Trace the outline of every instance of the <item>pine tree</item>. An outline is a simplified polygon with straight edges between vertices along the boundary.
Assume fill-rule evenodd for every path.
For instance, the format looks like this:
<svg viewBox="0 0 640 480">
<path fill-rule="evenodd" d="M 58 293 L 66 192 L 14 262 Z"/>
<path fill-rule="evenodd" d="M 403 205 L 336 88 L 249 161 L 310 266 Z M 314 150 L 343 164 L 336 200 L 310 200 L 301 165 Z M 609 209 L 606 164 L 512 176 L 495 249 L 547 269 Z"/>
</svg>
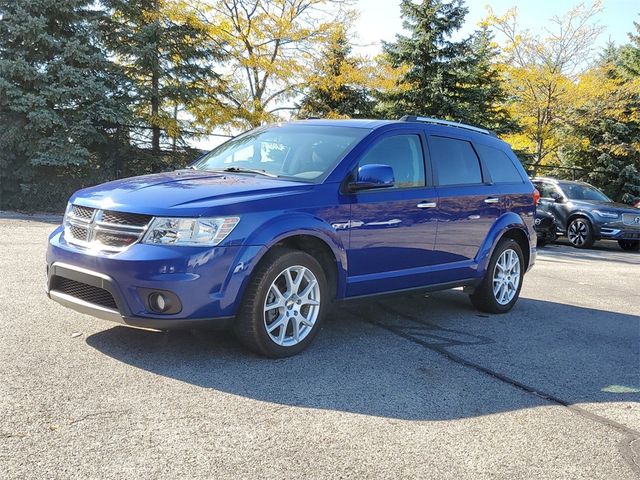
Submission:
<svg viewBox="0 0 640 480">
<path fill-rule="evenodd" d="M 35 194 L 38 198 L 54 192 L 36 192 L 37 184 L 43 180 L 44 166 L 63 167 L 86 164 L 95 157 L 96 153 L 112 141 L 110 128 L 127 116 L 126 103 L 123 99 L 122 79 L 101 46 L 97 26 L 104 18 L 104 12 L 96 9 L 93 0 L 1 0 L 0 6 L 0 112 L 0 207 L 26 207 Z M 52 205 L 41 205 L 42 210 Z"/>
<path fill-rule="evenodd" d="M 404 28 L 410 32 L 409 36 L 397 35 L 395 43 L 385 43 L 383 49 L 394 67 L 408 67 L 408 71 L 400 77 L 400 87 L 382 97 L 380 107 L 387 116 L 399 116 L 405 114 L 418 114 L 460 121 L 483 126 L 502 132 L 513 130 L 516 126 L 509 118 L 508 110 L 500 106 L 505 100 L 501 74 L 497 64 L 498 49 L 487 26 L 483 27 L 468 38 L 457 41 L 452 40 L 453 35 L 461 28 L 468 11 L 462 0 L 424 0 L 420 3 L 415 3 L 411 0 L 402 0 L 401 7 Z"/>
<path fill-rule="evenodd" d="M 396 35 L 396 42 L 383 44 L 383 49 L 394 67 L 408 66 L 408 71 L 401 77 L 401 82 L 409 85 L 409 88 L 402 88 L 395 92 L 390 92 L 385 102 L 388 106 L 387 115 L 419 114 L 452 119 L 462 119 L 464 112 L 465 93 L 461 86 L 471 66 L 471 43 L 469 39 L 458 41 L 451 40 L 452 35 L 462 27 L 467 10 L 461 0 L 455 0 L 448 2 L 441 0 L 425 0 L 420 3 L 415 3 L 411 0 L 401 0 L 401 13 L 405 30 L 410 32 L 409 36 Z"/>
<path fill-rule="evenodd" d="M 626 194 L 640 197 L 640 120 L 638 116 L 640 109 L 640 76 L 629 79 L 630 71 L 624 64 L 622 53 L 634 47 L 628 45 L 621 49 L 616 49 L 610 45 L 605 50 L 598 64 L 579 78 L 577 98 L 585 98 L 571 111 L 570 120 L 565 131 L 565 142 L 561 150 L 561 157 L 565 166 L 577 166 L 584 170 L 586 180 L 598 186 L 613 199 L 619 200 Z"/>
<path fill-rule="evenodd" d="M 208 41 L 208 34 L 193 8 L 193 3 L 182 0 L 102 0 L 111 13 L 111 19 L 104 24 L 104 33 L 109 47 L 116 55 L 117 62 L 122 65 L 131 81 L 134 100 L 134 112 L 136 117 L 151 128 L 151 145 L 153 154 L 157 161 L 160 155 L 162 132 L 167 131 L 175 137 L 187 121 L 180 122 L 177 117 L 178 108 L 186 109 L 218 84 L 218 78 L 211 65 L 211 60 L 219 60 L 221 56 Z"/>
<path fill-rule="evenodd" d="M 372 116 L 372 110 L 374 102 L 366 85 L 369 73 L 363 59 L 352 56 L 352 50 L 344 28 L 339 28 L 316 65 L 315 73 L 310 77 L 308 82 L 311 86 L 300 104 L 299 116 L 304 118 L 313 117 L 342 118 L 368 118 Z"/>
<path fill-rule="evenodd" d="M 629 44 L 622 46 L 619 53 L 620 53 L 619 63 L 622 71 L 627 75 L 631 77 L 636 77 L 640 76 L 640 23 L 634 21 L 635 34 L 629 33 L 628 35 L 631 42 Z"/>
<path fill-rule="evenodd" d="M 484 25 L 472 35 L 471 39 L 469 68 L 464 71 L 461 113 L 461 119 L 471 124 L 481 125 L 500 133 L 517 130 L 518 126 L 511 118 L 508 111 L 504 106 L 507 98 L 498 61 L 499 50 L 493 39 L 493 35 L 488 26 Z"/>
</svg>

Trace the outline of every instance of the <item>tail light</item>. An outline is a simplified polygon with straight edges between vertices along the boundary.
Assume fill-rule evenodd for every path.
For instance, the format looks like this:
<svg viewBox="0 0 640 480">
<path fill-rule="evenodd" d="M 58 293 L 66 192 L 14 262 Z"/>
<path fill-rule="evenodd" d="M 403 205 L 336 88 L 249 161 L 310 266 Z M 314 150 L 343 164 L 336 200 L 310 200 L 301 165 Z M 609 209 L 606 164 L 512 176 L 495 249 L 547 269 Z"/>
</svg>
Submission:
<svg viewBox="0 0 640 480">
<path fill-rule="evenodd" d="M 535 188 L 534 187 L 533 193 L 533 197 L 534 205 L 538 206 L 541 195 L 539 191 Z"/>
</svg>

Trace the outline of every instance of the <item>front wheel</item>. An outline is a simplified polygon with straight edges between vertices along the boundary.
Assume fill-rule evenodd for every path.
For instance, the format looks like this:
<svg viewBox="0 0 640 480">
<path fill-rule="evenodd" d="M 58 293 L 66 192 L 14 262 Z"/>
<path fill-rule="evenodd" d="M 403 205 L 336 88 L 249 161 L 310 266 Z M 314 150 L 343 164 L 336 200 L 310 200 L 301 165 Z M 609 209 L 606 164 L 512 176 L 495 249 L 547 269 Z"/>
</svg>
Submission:
<svg viewBox="0 0 640 480">
<path fill-rule="evenodd" d="M 485 277 L 470 298 L 473 305 L 480 310 L 490 313 L 506 313 L 514 306 L 519 296 L 525 269 L 524 264 L 524 256 L 521 248 L 515 240 L 507 238 L 500 241 L 493 254 L 489 263 Z"/>
<path fill-rule="evenodd" d="M 567 230 L 567 238 L 573 247 L 585 249 L 590 248 L 594 245 L 593 231 L 590 223 L 587 219 L 579 217 L 573 220 L 570 224 Z"/>
<path fill-rule="evenodd" d="M 305 349 L 317 334 L 328 298 L 325 274 L 321 266 L 312 256 L 300 251 L 282 248 L 273 251 L 260 265 L 251 280 L 236 319 L 234 328 L 237 336 L 242 343 L 255 352 L 274 358 L 287 357 L 298 353 Z"/>
<path fill-rule="evenodd" d="M 618 243 L 621 249 L 627 251 L 639 251 L 640 249 L 640 241 L 638 240 L 618 240 Z"/>
</svg>

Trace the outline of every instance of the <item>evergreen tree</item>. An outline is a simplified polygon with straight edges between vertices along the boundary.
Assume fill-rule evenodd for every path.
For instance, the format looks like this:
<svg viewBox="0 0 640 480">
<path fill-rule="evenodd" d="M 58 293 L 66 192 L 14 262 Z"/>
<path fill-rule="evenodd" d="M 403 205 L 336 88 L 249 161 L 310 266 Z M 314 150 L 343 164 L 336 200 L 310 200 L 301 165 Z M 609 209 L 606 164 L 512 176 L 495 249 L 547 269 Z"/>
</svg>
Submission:
<svg viewBox="0 0 640 480">
<path fill-rule="evenodd" d="M 110 49 L 116 54 L 117 62 L 122 65 L 133 84 L 134 110 L 135 116 L 151 127 L 151 146 L 156 161 L 160 155 L 162 131 L 168 131 L 175 137 L 186 122 L 177 119 L 179 108 L 188 109 L 191 104 L 218 85 L 218 78 L 211 66 L 211 60 L 219 60 L 221 56 L 210 42 L 206 27 L 199 19 L 191 2 L 180 0 L 102 0 L 111 13 L 111 19 L 104 23 L 104 33 Z"/>
<path fill-rule="evenodd" d="M 308 82 L 311 86 L 300 104 L 299 116 L 304 117 L 349 118 L 369 118 L 373 115 L 372 110 L 374 102 L 366 85 L 369 74 L 363 60 L 352 56 L 349 42 L 344 29 L 339 28 L 316 65 L 315 73 L 311 77 Z"/>
<path fill-rule="evenodd" d="M 499 50 L 494 42 L 492 34 L 488 26 L 484 25 L 471 36 L 469 68 L 463 71 L 463 92 L 460 97 L 462 101 L 460 118 L 469 123 L 486 127 L 500 133 L 504 133 L 517 130 L 518 126 L 513 120 L 505 106 L 507 95 L 505 91 L 498 60 Z"/>
<path fill-rule="evenodd" d="M 461 0 L 424 0 L 418 4 L 410 0 L 401 0 L 401 11 L 404 29 L 409 32 L 409 36 L 396 34 L 396 42 L 383 44 L 383 49 L 394 67 L 408 66 L 408 70 L 401 78 L 401 82 L 409 86 L 390 93 L 385 103 L 391 116 L 399 116 L 405 114 L 419 114 L 452 119 L 462 119 L 464 111 L 464 91 L 461 87 L 471 67 L 471 43 L 469 39 L 458 41 L 451 40 L 452 35 L 462 27 L 467 10 Z"/>
<path fill-rule="evenodd" d="M 640 76 L 640 23 L 634 21 L 635 34 L 629 33 L 628 35 L 631 42 L 628 44 L 621 47 L 620 50 L 619 64 L 623 72 L 630 77 L 636 77 Z"/>
<path fill-rule="evenodd" d="M 0 153 L 0 209 L 7 206 L 22 207 L 27 206 L 46 170 L 43 166 L 65 167 L 85 164 L 95 157 L 96 152 L 112 141 L 110 128 L 127 116 L 126 103 L 122 98 L 122 79 L 101 46 L 98 31 L 98 23 L 104 20 L 104 12 L 96 9 L 93 0 L 0 0 L 0 43 Z M 40 209 L 52 207 L 45 204 Z"/>
<path fill-rule="evenodd" d="M 578 86 L 577 98 L 585 98 L 573 110 L 564 134 L 566 140 L 561 150 L 561 157 L 565 166 L 576 166 L 584 169 L 586 180 L 598 186 L 613 199 L 620 200 L 625 193 L 640 197 L 640 121 L 638 114 L 640 107 L 640 75 L 629 80 L 630 70 L 625 67 L 621 52 L 628 51 L 630 46 L 618 50 L 609 45 L 602 56 L 599 64 L 581 76 Z"/>
</svg>

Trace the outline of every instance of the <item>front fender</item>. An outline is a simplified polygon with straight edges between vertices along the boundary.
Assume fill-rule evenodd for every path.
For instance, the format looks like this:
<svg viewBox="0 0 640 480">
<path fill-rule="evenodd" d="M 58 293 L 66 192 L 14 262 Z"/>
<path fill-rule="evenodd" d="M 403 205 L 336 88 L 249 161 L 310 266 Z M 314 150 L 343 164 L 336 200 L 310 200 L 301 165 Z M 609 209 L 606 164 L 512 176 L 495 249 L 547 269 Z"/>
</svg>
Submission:
<svg viewBox="0 0 640 480">
<path fill-rule="evenodd" d="M 254 230 L 246 240 L 235 264 L 235 269 L 231 272 L 225 288 L 225 296 L 229 302 L 234 300 L 240 302 L 257 265 L 267 252 L 275 245 L 290 237 L 298 235 L 305 235 L 314 237 L 325 243 L 330 249 L 334 255 L 337 267 L 337 298 L 343 298 L 346 289 L 347 261 L 346 249 L 336 230 L 320 218 L 310 215 L 299 213 L 287 213 L 279 217 L 271 218 Z"/>
<path fill-rule="evenodd" d="M 529 247 L 529 262 L 528 269 L 532 264 L 535 259 L 535 246 L 536 238 L 532 234 L 533 229 L 528 227 L 522 217 L 512 212 L 507 212 L 498 218 L 486 236 L 485 240 L 481 246 L 475 259 L 478 265 L 478 274 L 480 278 L 484 277 L 491 257 L 498 243 L 505 233 L 512 229 L 518 229 L 524 233 L 528 241 Z"/>
</svg>

